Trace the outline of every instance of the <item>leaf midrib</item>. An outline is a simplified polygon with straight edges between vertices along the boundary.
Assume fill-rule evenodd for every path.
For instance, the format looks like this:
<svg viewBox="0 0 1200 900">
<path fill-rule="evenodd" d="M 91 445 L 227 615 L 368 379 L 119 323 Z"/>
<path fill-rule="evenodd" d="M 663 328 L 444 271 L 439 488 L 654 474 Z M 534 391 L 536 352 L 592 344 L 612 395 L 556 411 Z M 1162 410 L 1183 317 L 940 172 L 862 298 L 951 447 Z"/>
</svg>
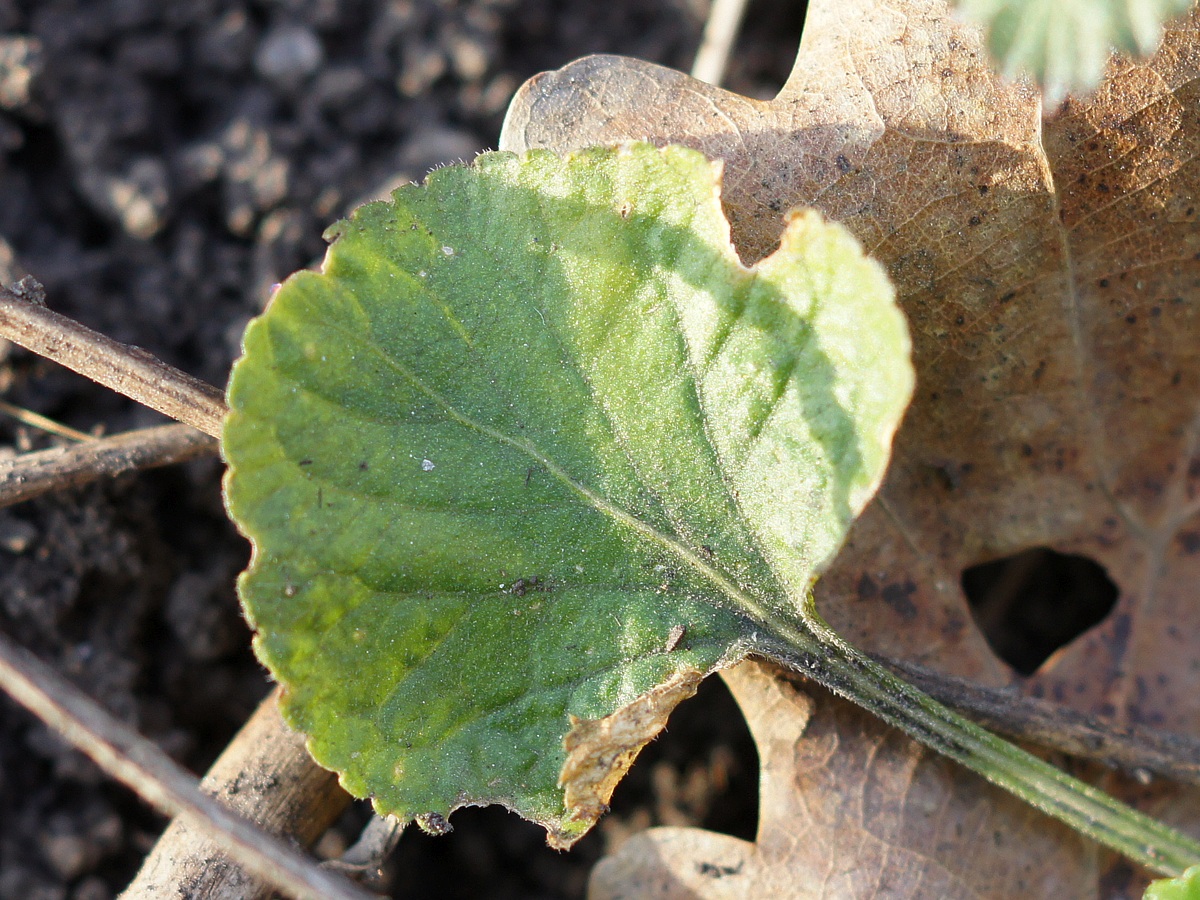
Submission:
<svg viewBox="0 0 1200 900">
<path fill-rule="evenodd" d="M 698 574 L 710 582 L 731 601 L 737 612 L 765 625 L 773 620 L 768 610 L 751 595 L 677 539 L 656 529 L 584 485 L 538 449 L 531 441 L 510 436 L 461 412 L 442 394 L 428 385 L 407 366 L 382 350 L 376 342 L 361 342 L 361 337 L 328 320 L 324 325 L 362 346 L 442 409 L 448 417 L 462 426 L 521 452 L 537 462 L 550 474 L 589 504 L 593 509 L 673 554 Z"/>
</svg>

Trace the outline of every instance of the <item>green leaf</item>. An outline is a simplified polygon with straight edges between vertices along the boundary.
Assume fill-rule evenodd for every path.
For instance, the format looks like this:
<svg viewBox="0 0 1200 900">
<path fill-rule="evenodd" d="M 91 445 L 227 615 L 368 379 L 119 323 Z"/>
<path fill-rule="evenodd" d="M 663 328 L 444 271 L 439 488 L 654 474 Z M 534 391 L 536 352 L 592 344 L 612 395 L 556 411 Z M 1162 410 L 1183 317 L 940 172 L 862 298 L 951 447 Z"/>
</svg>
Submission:
<svg viewBox="0 0 1200 900">
<path fill-rule="evenodd" d="M 961 13 L 984 28 L 989 49 L 1006 75 L 1030 74 L 1041 84 L 1049 105 L 1057 103 L 1067 92 L 1087 92 L 1098 86 L 1111 52 L 1147 55 L 1155 50 L 1161 38 L 1163 25 L 1168 19 L 1189 9 L 1193 0 L 955 0 Z"/>
<path fill-rule="evenodd" d="M 1177 878 L 1157 880 L 1151 883 L 1144 894 L 1143 900 L 1200 900 L 1200 866 L 1193 866 L 1185 871 Z"/>
<path fill-rule="evenodd" d="M 470 167 L 446 168 L 335 225 L 323 272 L 294 274 L 250 328 L 231 380 L 224 443 L 228 510 L 256 547 L 239 587 L 261 659 L 286 689 L 285 714 L 353 794 L 372 796 L 379 811 L 436 825 L 457 806 L 499 802 L 546 826 L 557 846 L 572 843 L 602 811 L 607 795 L 564 802 L 565 735 L 605 765 L 627 766 L 638 746 L 596 748 L 583 735 L 610 734 L 593 720 L 647 716 L 646 740 L 701 675 L 741 658 L 757 631 L 799 620 L 801 601 L 882 479 L 893 434 L 913 388 L 907 331 L 885 275 L 846 231 L 810 212 L 791 214 L 780 251 L 748 270 L 737 260 L 719 202 L 720 168 L 692 150 L 637 144 L 570 155 L 486 153 Z"/>
</svg>

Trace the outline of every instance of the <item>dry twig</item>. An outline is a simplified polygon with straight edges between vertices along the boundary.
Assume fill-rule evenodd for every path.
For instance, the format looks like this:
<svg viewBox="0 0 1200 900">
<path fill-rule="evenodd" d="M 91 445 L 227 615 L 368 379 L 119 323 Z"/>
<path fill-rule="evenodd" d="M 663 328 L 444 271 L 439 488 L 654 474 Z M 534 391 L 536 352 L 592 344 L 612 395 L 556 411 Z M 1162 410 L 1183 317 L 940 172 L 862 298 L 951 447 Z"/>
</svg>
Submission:
<svg viewBox="0 0 1200 900">
<path fill-rule="evenodd" d="M 339 785 L 335 774 L 316 766 L 305 749 L 303 736 L 289 729 L 280 718 L 277 689 L 268 696 L 206 774 L 199 787 L 271 833 L 283 835 L 307 847 L 322 835 L 351 801 Z M 136 878 L 122 895 L 122 900 L 160 900 L 166 886 L 187 885 L 188 896 L 197 900 L 258 900 L 272 895 L 271 885 L 239 869 L 227 856 L 224 843 L 213 841 L 187 818 L 176 818 L 168 827 L 145 860 Z M 334 869 L 348 875 L 350 870 Z"/>
<path fill-rule="evenodd" d="M 0 287 L 0 336 L 60 364 L 170 417 L 190 425 L 214 437 L 219 437 L 225 407 L 222 393 L 214 387 L 164 363 L 140 348 L 118 343 L 7 288 Z"/>
<path fill-rule="evenodd" d="M 0 508 L 24 501 L 52 491 L 73 487 L 107 476 L 111 477 L 130 471 L 167 465 L 215 453 L 218 447 L 216 440 L 188 425 L 174 424 L 128 432 L 110 437 L 90 440 L 85 443 L 23 454 L 0 460 Z"/>
<path fill-rule="evenodd" d="M 323 869 L 278 838 L 268 834 L 200 790 L 196 778 L 177 765 L 157 747 L 112 716 L 37 658 L 0 634 L 0 686 L 72 744 L 92 758 L 105 772 L 135 790 L 138 794 L 166 815 L 186 815 L 189 824 L 210 839 L 218 840 L 225 851 L 250 872 L 296 898 L 352 900 L 368 900 L 373 896 L 338 876 Z"/>
<path fill-rule="evenodd" d="M 1180 782 L 1200 784 L 1200 740 L 1188 735 L 1133 726 L 1118 726 L 1051 702 L 979 685 L 905 662 L 880 658 L 881 662 L 903 678 L 948 706 L 988 728 L 1016 739 L 1084 758 L 1095 760 L 1143 780 L 1151 774 Z"/>
<path fill-rule="evenodd" d="M 30 410 L 19 407 L 6 401 L 0 400 L 0 413 L 7 415 L 26 425 L 75 441 L 90 441 L 96 439 L 97 435 L 84 433 Z"/>
</svg>

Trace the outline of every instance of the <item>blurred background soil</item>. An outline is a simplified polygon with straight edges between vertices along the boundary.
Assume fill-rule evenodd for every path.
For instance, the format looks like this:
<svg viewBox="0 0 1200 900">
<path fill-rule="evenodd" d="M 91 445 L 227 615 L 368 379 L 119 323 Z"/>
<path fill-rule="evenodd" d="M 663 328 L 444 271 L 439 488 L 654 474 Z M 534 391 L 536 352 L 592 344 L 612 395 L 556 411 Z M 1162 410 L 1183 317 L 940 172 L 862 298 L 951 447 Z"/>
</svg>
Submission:
<svg viewBox="0 0 1200 900">
<path fill-rule="evenodd" d="M 194 375 L 223 386 L 246 322 L 260 310 L 272 284 L 321 255 L 323 229 L 364 197 L 495 145 L 506 104 L 523 79 L 591 52 L 621 53 L 688 70 L 698 45 L 708 0 L 310 0 L 169 0 L 32 0 L 0 3 L 0 281 L 33 275 L 45 285 L 49 306 L 121 341 L 138 344 Z M 0 626 L 195 771 L 203 771 L 270 686 L 251 655 L 233 584 L 249 553 L 222 512 L 216 459 L 134 476 L 0 510 Z M 396 896 L 581 897 L 590 864 L 629 832 L 655 824 L 700 824 L 752 838 L 756 815 L 756 757 L 729 693 L 713 678 L 646 753 L 615 798 L 613 814 L 570 855 L 547 850 L 540 830 L 499 809 L 459 811 L 449 837 L 404 836 L 392 866 Z M 0 900 L 104 900 L 123 888 L 165 823 L 0 695 Z M 0 397 L 83 431 L 117 432 L 158 423 L 161 417 L 0 341 Z M 804 13 L 801 0 L 752 2 L 725 85 L 763 99 L 777 92 L 795 54 Z M 0 457 L 61 441 L 0 416 Z M 357 806 L 318 848 L 329 856 L 353 840 L 367 813 Z"/>
</svg>

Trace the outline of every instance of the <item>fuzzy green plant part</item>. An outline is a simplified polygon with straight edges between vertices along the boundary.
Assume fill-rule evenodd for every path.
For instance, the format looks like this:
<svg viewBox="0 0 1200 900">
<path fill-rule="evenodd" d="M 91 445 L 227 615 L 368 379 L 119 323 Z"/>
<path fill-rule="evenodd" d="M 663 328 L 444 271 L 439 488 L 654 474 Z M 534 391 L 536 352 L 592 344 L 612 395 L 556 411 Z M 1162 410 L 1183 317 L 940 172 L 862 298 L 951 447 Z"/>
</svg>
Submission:
<svg viewBox="0 0 1200 900">
<path fill-rule="evenodd" d="M 1190 8 L 1194 0 L 954 0 L 959 13 L 984 28 L 987 46 L 1003 74 L 1012 77 L 1030 75 L 1041 85 L 1049 107 L 1053 107 L 1068 93 L 1089 93 L 1099 85 L 1110 56 L 1116 51 L 1133 56 L 1148 56 L 1158 47 L 1166 21 Z"/>
<path fill-rule="evenodd" d="M 1176 878 L 1157 880 L 1151 883 L 1144 894 L 1144 900 L 1200 900 L 1200 866 L 1193 866 Z"/>
<path fill-rule="evenodd" d="M 689 149 L 635 144 L 568 155 L 487 153 L 470 165 L 442 169 L 333 227 L 323 269 L 291 276 L 251 327 L 232 376 L 223 446 L 228 510 L 254 545 L 253 561 L 238 585 L 260 658 L 285 688 L 284 714 L 352 794 L 371 797 L 377 809 L 439 832 L 456 807 L 499 803 L 546 827 L 552 845 L 569 847 L 602 815 L 617 779 L 704 675 L 756 653 L 791 665 L 1110 846 L 1171 875 L 1200 860 L 1200 847 L 954 715 L 850 648 L 830 631 L 811 604 L 810 587 L 884 477 L 892 439 L 914 387 L 907 330 L 886 276 L 844 229 L 808 211 L 790 213 L 778 251 L 749 269 L 738 260 L 720 204 L 720 166 Z"/>
</svg>

